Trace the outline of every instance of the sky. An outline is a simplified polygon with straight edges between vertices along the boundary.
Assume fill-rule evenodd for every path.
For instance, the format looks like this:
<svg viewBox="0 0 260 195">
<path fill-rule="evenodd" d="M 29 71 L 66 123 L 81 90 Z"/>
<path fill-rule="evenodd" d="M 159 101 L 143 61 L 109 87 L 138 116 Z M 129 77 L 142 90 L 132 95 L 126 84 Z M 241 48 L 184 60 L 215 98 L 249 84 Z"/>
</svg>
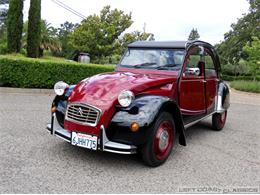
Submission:
<svg viewBox="0 0 260 195">
<path fill-rule="evenodd" d="M 145 31 L 155 34 L 155 40 L 161 41 L 174 40 L 187 40 L 187 39 L 192 28 L 196 28 L 200 35 L 200 40 L 206 41 L 215 44 L 224 39 L 224 33 L 228 32 L 231 28 L 230 25 L 236 22 L 238 18 L 242 17 L 244 13 L 248 13 L 249 5 L 246 0 L 159 0 L 80 0 L 59 0 L 80 13 L 86 17 L 93 14 L 99 14 L 101 9 L 106 5 L 110 5 L 112 9 L 116 8 L 122 10 L 126 13 L 132 13 L 132 19 L 134 22 L 130 28 L 125 32 L 131 32 L 137 30 L 142 31 L 145 23 Z M 80 23 L 83 19 L 57 5 L 51 0 L 42 0 L 42 19 L 46 20 L 54 26 L 58 27 L 66 21 L 74 23 Z M 25 0 L 24 9 L 24 20 L 28 20 L 29 0 Z"/>
</svg>

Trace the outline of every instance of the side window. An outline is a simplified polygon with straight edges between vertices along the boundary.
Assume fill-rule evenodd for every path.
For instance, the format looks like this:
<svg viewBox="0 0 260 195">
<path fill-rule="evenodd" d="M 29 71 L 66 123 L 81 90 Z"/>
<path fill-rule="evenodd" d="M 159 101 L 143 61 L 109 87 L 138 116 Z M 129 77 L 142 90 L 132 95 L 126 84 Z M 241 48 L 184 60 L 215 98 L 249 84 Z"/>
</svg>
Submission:
<svg viewBox="0 0 260 195">
<path fill-rule="evenodd" d="M 189 60 L 187 66 L 185 67 L 189 68 L 193 68 L 197 67 L 197 66 L 200 61 L 200 55 L 195 53 L 194 54 L 190 54 L 189 56 Z"/>
<path fill-rule="evenodd" d="M 207 53 L 206 52 L 205 59 L 205 74 L 207 78 L 212 77 L 216 77 L 217 75 L 217 73 L 215 69 L 214 63 L 212 57 Z"/>
<path fill-rule="evenodd" d="M 198 47 L 194 47 L 196 48 L 192 48 L 192 49 L 189 53 L 186 66 L 185 72 L 185 76 L 193 76 L 191 77 L 198 76 L 203 76 L 203 70 L 201 70 L 201 63 L 203 63 L 202 59 L 203 55 L 203 54 L 200 53 L 204 52 Z"/>
</svg>

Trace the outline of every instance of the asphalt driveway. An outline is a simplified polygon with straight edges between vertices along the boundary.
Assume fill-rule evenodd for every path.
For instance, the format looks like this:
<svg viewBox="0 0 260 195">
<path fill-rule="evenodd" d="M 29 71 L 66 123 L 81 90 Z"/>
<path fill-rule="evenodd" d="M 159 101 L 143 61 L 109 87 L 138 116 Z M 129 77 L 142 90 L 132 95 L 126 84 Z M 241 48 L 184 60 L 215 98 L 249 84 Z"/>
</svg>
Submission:
<svg viewBox="0 0 260 195">
<path fill-rule="evenodd" d="M 165 164 L 156 168 L 146 167 L 135 155 L 129 156 L 98 152 L 94 152 L 73 146 L 49 134 L 45 128 L 50 119 L 50 104 L 54 95 L 48 90 L 27 90 L 0 88 L 0 193 L 162 193 L 185 192 L 230 192 L 241 191 L 259 193 L 260 179 L 260 95 L 232 91 L 232 101 L 225 128 L 220 133 L 210 129 L 210 120 L 208 119 L 188 129 L 186 133 L 188 146 L 178 146 Z"/>
</svg>

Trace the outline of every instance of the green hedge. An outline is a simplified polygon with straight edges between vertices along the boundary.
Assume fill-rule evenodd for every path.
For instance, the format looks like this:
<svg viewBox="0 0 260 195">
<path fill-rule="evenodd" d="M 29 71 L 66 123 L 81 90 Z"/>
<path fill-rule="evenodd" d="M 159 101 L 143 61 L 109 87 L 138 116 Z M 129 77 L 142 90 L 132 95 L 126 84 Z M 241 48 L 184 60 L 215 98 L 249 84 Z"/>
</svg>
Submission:
<svg viewBox="0 0 260 195">
<path fill-rule="evenodd" d="M 97 74 L 105 72 L 109 72 L 113 71 L 114 67 L 107 65 L 85 64 L 81 64 L 73 62 L 59 61 L 46 60 L 40 59 L 34 59 L 22 57 L 10 56 L 0 56 L 0 85 L 5 86 L 11 87 L 32 88 L 53 88 L 53 86 L 56 82 L 61 80 L 66 82 L 69 84 L 74 84 L 87 77 Z"/>
</svg>

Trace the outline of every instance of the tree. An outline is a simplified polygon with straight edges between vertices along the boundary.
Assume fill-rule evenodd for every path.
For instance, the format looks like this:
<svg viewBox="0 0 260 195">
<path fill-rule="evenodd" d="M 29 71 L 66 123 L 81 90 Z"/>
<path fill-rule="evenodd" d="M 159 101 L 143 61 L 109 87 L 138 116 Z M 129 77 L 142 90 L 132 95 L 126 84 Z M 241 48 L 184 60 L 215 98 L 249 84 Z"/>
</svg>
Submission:
<svg viewBox="0 0 260 195">
<path fill-rule="evenodd" d="M 31 0 L 30 3 L 29 16 L 28 23 L 28 27 L 27 46 L 27 53 L 28 57 L 36 58 L 39 57 L 39 51 L 41 39 L 41 0 Z"/>
<path fill-rule="evenodd" d="M 39 57 L 43 56 L 44 49 L 45 50 L 47 50 L 53 53 L 54 54 L 60 53 L 61 51 L 61 44 L 58 37 L 58 29 L 55 28 L 49 23 L 45 20 L 41 20 L 41 36 L 39 50 Z M 22 46 L 26 48 L 27 46 L 28 28 L 28 22 L 27 20 L 24 24 L 23 32 L 22 45 Z"/>
<path fill-rule="evenodd" d="M 133 42 L 138 41 L 151 41 L 155 40 L 154 38 L 154 34 L 145 32 L 137 31 L 136 31 L 129 33 L 125 33 L 122 38 L 119 38 L 118 43 L 118 48 L 116 53 L 120 56 L 127 47 L 127 45 Z"/>
<path fill-rule="evenodd" d="M 21 42 L 23 26 L 23 0 L 10 0 L 8 13 L 7 14 L 7 44 L 8 52 L 13 53 L 11 52 L 15 52 L 17 53 L 20 51 L 21 47 Z"/>
<path fill-rule="evenodd" d="M 59 40 L 57 36 L 57 32 L 58 30 L 53 27 L 45 20 L 41 20 L 41 36 L 39 56 L 43 56 L 43 52 L 44 50 L 48 50 L 52 52 L 53 53 L 57 53 L 61 52 L 61 45 Z"/>
<path fill-rule="evenodd" d="M 245 51 L 244 53 L 243 48 L 248 42 L 252 42 L 252 36 L 254 36 L 259 37 L 260 33 L 256 31 L 257 26 L 256 21 L 251 13 L 243 17 L 239 19 L 237 23 L 231 25 L 232 29 L 227 33 L 224 36 L 224 40 L 217 48 L 221 57 L 222 62 L 225 63 L 229 63 L 236 64 L 241 58 L 245 58 L 246 56 Z"/>
<path fill-rule="evenodd" d="M 110 6 L 106 6 L 101 10 L 100 15 L 92 15 L 83 20 L 79 27 L 75 29 L 73 33 L 70 36 L 70 45 L 74 46 L 76 50 L 89 53 L 92 60 L 97 60 L 102 57 L 112 55 L 115 49 L 115 45 L 116 41 L 121 34 L 123 32 L 129 27 L 130 27 L 133 22 L 131 19 L 131 14 L 126 14 L 122 11 L 117 9 L 111 10 Z"/>
<path fill-rule="evenodd" d="M 79 24 L 74 24 L 70 22 L 66 21 L 66 22 L 60 25 L 60 28 L 58 28 L 58 38 L 61 44 L 61 51 L 60 55 L 64 57 L 69 55 L 74 52 L 73 49 L 73 47 L 69 45 L 69 35 L 73 32 L 75 28 L 79 27 Z"/>
<path fill-rule="evenodd" d="M 135 31 L 133 32 L 124 34 L 123 39 L 122 37 L 122 42 L 127 44 L 131 43 L 135 41 L 153 41 L 154 39 L 154 35 L 152 33 L 148 33 L 139 31 Z"/>
<path fill-rule="evenodd" d="M 195 29 L 193 28 L 190 33 L 188 39 L 188 40 L 192 41 L 193 40 L 197 40 L 201 37 L 200 36 L 198 32 L 197 29 Z"/>
<path fill-rule="evenodd" d="M 249 9 L 251 13 L 255 13 L 259 14 L 260 6 L 260 0 L 249 0 L 250 8 Z"/>
<path fill-rule="evenodd" d="M 252 37 L 256 37 L 260 38 L 260 10 L 259 8 L 260 4 L 260 0 L 251 0 L 249 1 L 250 5 L 249 12 L 248 14 L 244 14 L 237 22 L 232 24 L 231 26 L 231 30 L 228 32 L 224 34 L 224 41 L 217 45 L 217 49 L 220 56 L 221 62 L 224 64 L 230 63 L 231 64 L 237 64 L 241 58 L 247 58 L 247 55 L 243 48 L 248 42 L 249 44 L 253 41 Z"/>
<path fill-rule="evenodd" d="M 6 24 L 7 14 L 8 10 L 9 0 L 0 0 L 0 54 L 5 54 L 7 51 L 7 29 Z"/>
<path fill-rule="evenodd" d="M 8 8 L 7 8 L 9 4 L 9 0 L 0 0 L 0 28 L 5 24 L 7 16 Z"/>
<path fill-rule="evenodd" d="M 244 46 L 243 50 L 247 53 L 248 57 L 247 59 L 250 66 L 252 75 L 254 76 L 254 80 L 255 80 L 257 75 L 260 74 L 260 43 L 260 39 L 256 37 L 252 37 L 253 42 L 252 40 L 251 44 L 248 43 L 246 46 Z"/>
</svg>

